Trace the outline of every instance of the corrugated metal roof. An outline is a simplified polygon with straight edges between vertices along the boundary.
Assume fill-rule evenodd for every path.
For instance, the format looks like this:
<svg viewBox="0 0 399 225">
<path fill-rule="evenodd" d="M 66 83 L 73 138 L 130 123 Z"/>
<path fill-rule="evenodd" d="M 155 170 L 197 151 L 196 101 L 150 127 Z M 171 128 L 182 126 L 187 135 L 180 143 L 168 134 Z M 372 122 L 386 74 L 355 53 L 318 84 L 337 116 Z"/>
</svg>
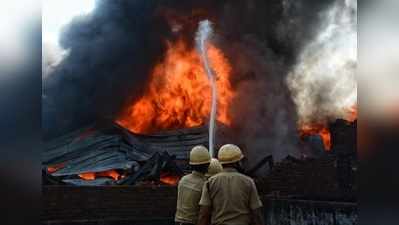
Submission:
<svg viewBox="0 0 399 225">
<path fill-rule="evenodd" d="M 134 134 L 113 122 L 104 123 L 88 126 L 52 140 L 46 143 L 42 156 L 42 160 L 43 166 L 49 166 L 62 163 L 66 166 L 51 174 L 55 176 L 62 176 L 90 172 L 103 171 L 113 169 L 125 169 L 133 164 L 134 162 L 147 160 L 153 153 L 166 151 L 171 155 L 175 155 L 177 160 L 188 160 L 189 152 L 194 145 L 207 145 L 208 137 L 207 128 L 201 127 L 170 131 L 151 135 L 144 135 Z"/>
</svg>

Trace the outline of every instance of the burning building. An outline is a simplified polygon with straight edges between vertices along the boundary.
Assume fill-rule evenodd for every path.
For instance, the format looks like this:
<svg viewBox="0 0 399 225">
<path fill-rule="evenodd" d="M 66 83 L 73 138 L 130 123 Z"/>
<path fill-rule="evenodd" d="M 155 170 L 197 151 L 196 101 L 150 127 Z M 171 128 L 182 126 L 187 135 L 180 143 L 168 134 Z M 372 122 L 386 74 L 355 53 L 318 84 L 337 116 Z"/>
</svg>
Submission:
<svg viewBox="0 0 399 225">
<path fill-rule="evenodd" d="M 356 83 L 354 77 L 356 65 L 356 1 L 321 1 L 317 3 L 286 1 L 273 1 L 265 2 L 252 0 L 247 2 L 235 2 L 187 1 L 183 4 L 173 1 L 138 3 L 116 2 L 99 2 L 93 12 L 85 16 L 77 17 L 66 27 L 60 42 L 62 48 L 66 49 L 58 63 L 45 73 L 43 80 L 43 125 L 45 138 L 49 140 L 107 118 L 136 134 L 148 134 L 207 125 L 210 109 L 210 85 L 193 41 L 199 20 L 210 19 L 215 26 L 215 35 L 207 47 L 212 69 L 215 71 L 218 94 L 217 120 L 223 127 L 216 132 L 218 143 L 234 142 L 242 147 L 250 162 L 255 162 L 260 157 L 271 155 L 278 161 L 289 155 L 300 157 L 312 155 L 301 147 L 301 141 L 307 136 L 320 136 L 327 151 L 332 147 L 328 123 L 338 118 L 353 120 L 356 103 Z M 262 26 L 258 21 L 266 21 Z"/>
<path fill-rule="evenodd" d="M 299 156 L 297 138 L 307 132 L 320 133 L 327 146 L 327 136 L 325 128 L 329 120 L 348 117 L 345 112 L 357 103 L 353 99 L 356 95 L 353 73 L 356 62 L 353 58 L 339 58 L 349 47 L 351 52 L 354 46 L 347 44 L 341 48 L 341 39 L 348 35 L 352 38 L 355 15 L 351 4 L 339 1 L 335 4 L 333 0 L 316 3 L 297 3 L 289 1 L 273 1 L 267 2 L 253 1 L 232 3 L 204 1 L 200 3 L 193 1 L 178 4 L 173 1 L 140 3 L 113 3 L 99 2 L 95 10 L 89 15 L 75 18 L 66 28 L 60 42 L 66 52 L 43 78 L 43 124 L 45 139 L 51 139 L 92 123 L 101 118 L 110 118 L 133 132 L 147 134 L 167 130 L 206 125 L 210 106 L 209 85 L 193 42 L 198 22 L 206 18 L 214 22 L 215 32 L 209 51 L 213 68 L 217 73 L 218 95 L 218 122 L 230 127 L 231 135 L 219 135 L 218 139 L 237 140 L 250 158 L 271 154 L 280 159 L 289 154 Z M 342 8 L 346 9 L 344 14 L 336 11 Z M 320 61 L 308 61 L 316 56 Z M 257 21 L 266 21 L 261 27 Z M 320 12 L 325 16 L 318 18 Z M 332 26 L 323 29 L 326 24 Z M 311 15 L 305 18 L 302 14 Z"/>
<path fill-rule="evenodd" d="M 340 129 L 346 125 L 353 128 L 357 117 L 357 89 L 355 77 L 357 62 L 357 2 L 350 0 L 298 1 L 285 0 L 202 1 L 98 1 L 94 10 L 87 15 L 76 17 L 64 29 L 59 45 L 64 50 L 43 76 L 43 128 L 46 145 L 43 155 L 43 176 L 46 184 L 79 185 L 95 185 L 153 184 L 174 185 L 187 168 L 188 151 L 196 144 L 208 145 L 208 122 L 211 109 L 211 87 L 194 40 L 199 21 L 209 19 L 216 32 L 206 47 L 217 86 L 216 146 L 230 142 L 240 145 L 247 157 L 247 170 L 253 176 L 273 178 L 277 174 L 272 167 L 261 171 L 268 160 L 277 170 L 288 159 L 300 160 L 299 166 L 314 159 L 323 159 L 325 163 L 311 165 L 328 165 L 330 171 L 344 155 L 336 152 L 356 152 L 352 139 L 348 140 L 344 137 L 349 133 L 353 138 L 353 129 Z M 265 188 L 265 192 L 276 192 L 280 183 L 276 182 L 274 187 Z M 336 119 L 344 119 L 344 124 L 336 125 Z M 288 166 L 292 171 L 299 167 Z"/>
<path fill-rule="evenodd" d="M 356 119 L 356 83 L 354 77 L 356 62 L 356 12 L 356 1 L 330 1 L 312 4 L 287 1 L 274 1 L 266 2 L 254 1 L 231 3 L 221 1 L 217 3 L 188 1 L 183 4 L 172 1 L 140 3 L 115 3 L 99 2 L 91 14 L 75 18 L 66 28 L 60 42 L 65 51 L 43 78 L 43 125 L 45 138 L 49 140 L 94 123 L 103 118 L 110 118 L 123 127 L 136 134 L 152 134 L 168 130 L 181 129 L 199 126 L 207 126 L 210 108 L 210 86 L 193 41 L 198 22 L 208 17 L 214 24 L 216 33 L 208 49 L 211 65 L 216 74 L 218 94 L 217 120 L 225 129 L 219 129 L 216 136 L 219 143 L 233 141 L 243 148 L 251 163 L 260 157 L 272 155 L 278 160 L 290 155 L 300 157 L 312 155 L 301 148 L 301 140 L 308 136 L 320 136 L 327 151 L 331 148 L 331 139 L 327 124 L 337 118 Z M 263 27 L 256 21 L 267 21 Z M 305 18 L 309 14 L 313 19 Z"/>
</svg>

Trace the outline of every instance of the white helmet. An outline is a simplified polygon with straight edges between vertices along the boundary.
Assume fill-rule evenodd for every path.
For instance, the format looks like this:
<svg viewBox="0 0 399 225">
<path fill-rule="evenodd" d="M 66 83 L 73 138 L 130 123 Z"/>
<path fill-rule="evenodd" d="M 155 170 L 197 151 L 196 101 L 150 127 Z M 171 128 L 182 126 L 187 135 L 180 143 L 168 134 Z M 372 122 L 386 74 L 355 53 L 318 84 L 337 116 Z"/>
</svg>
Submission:
<svg viewBox="0 0 399 225">
<path fill-rule="evenodd" d="M 237 162 L 241 160 L 244 156 L 242 153 L 241 149 L 237 146 L 233 144 L 224 144 L 219 150 L 218 155 L 218 159 L 221 164 L 228 164 Z"/>
<path fill-rule="evenodd" d="M 207 171 L 206 176 L 208 176 L 209 177 L 214 175 L 220 172 L 222 172 L 223 168 L 219 161 L 215 158 L 212 158 L 210 162 L 210 164 L 208 168 L 208 173 Z"/>
<path fill-rule="evenodd" d="M 210 163 L 211 159 L 210 160 L 210 155 L 208 150 L 205 146 L 199 145 L 194 147 L 193 147 L 190 153 L 190 159 L 189 164 L 192 165 L 198 165 Z"/>
</svg>

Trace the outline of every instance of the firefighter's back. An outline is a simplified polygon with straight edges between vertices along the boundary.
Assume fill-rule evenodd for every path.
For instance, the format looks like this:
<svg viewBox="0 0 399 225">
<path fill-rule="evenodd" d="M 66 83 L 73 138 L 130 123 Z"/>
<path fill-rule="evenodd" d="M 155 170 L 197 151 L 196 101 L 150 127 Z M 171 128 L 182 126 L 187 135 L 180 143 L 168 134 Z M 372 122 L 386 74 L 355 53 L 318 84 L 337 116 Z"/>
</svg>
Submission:
<svg viewBox="0 0 399 225">
<path fill-rule="evenodd" d="M 262 205 L 259 199 L 255 184 L 251 178 L 240 173 L 234 168 L 224 168 L 224 171 L 210 178 L 206 184 L 203 191 L 208 192 L 205 196 L 209 196 L 210 205 L 212 205 L 212 210 L 211 223 L 216 225 L 220 224 L 227 225 L 240 224 L 245 225 L 250 223 L 251 217 L 251 210 L 258 208 Z M 200 200 L 206 202 L 205 198 Z"/>
</svg>

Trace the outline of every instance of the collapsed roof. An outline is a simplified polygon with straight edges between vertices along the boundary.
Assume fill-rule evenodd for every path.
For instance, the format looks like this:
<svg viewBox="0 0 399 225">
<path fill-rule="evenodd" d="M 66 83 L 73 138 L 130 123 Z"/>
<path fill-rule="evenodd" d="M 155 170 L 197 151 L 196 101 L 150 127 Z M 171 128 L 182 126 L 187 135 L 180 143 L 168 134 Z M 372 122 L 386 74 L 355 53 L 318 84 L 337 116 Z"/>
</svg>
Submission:
<svg viewBox="0 0 399 225">
<path fill-rule="evenodd" d="M 112 170 L 128 170 L 137 173 L 145 165 L 147 161 L 152 160 L 152 166 L 156 165 L 155 161 L 160 163 L 164 166 L 171 161 L 168 157 L 183 164 L 187 162 L 190 149 L 196 145 L 207 145 L 208 137 L 208 133 L 206 127 L 200 127 L 169 131 L 156 134 L 146 135 L 135 134 L 111 121 L 107 121 L 87 126 L 52 140 L 46 143 L 42 156 L 42 164 L 47 173 L 49 167 L 58 168 L 47 175 L 65 181 L 78 185 L 91 184 L 98 185 L 99 181 L 86 182 L 74 179 L 71 182 L 71 177 L 81 174 L 91 172 L 98 172 Z M 99 183 L 102 184 L 107 180 L 101 179 L 105 181 Z M 146 168 L 149 169 L 148 162 Z M 130 179 L 132 184 L 135 182 Z M 172 168 L 175 166 L 168 166 Z"/>
</svg>

